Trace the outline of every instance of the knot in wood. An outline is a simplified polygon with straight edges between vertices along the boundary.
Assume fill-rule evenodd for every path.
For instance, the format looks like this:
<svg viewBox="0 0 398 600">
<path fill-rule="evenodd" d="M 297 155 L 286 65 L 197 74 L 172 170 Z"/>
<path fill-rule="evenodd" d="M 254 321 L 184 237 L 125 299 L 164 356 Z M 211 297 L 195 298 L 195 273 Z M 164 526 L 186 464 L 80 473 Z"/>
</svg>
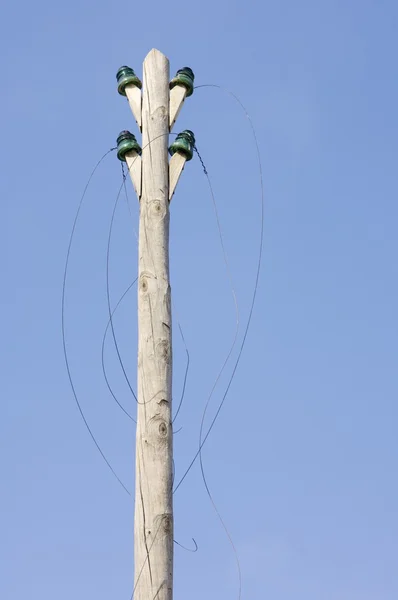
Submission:
<svg viewBox="0 0 398 600">
<path fill-rule="evenodd" d="M 171 355 L 170 348 L 170 344 L 168 340 L 160 340 L 156 346 L 156 353 L 159 358 L 163 359 L 166 363 L 170 362 Z"/>
<path fill-rule="evenodd" d="M 172 533 L 173 526 L 173 522 L 172 517 L 170 514 L 165 514 L 163 515 L 162 516 L 162 521 L 163 529 L 164 533 L 168 534 Z"/>
<path fill-rule="evenodd" d="M 166 424 L 165 422 L 161 422 L 159 425 L 159 435 L 164 438 L 167 437 L 168 433 L 168 429 Z"/>
<path fill-rule="evenodd" d="M 157 122 L 161 121 L 162 120 L 168 123 L 168 111 L 165 106 L 159 106 L 156 110 L 150 113 L 150 115 L 151 119 Z M 164 144 L 164 139 L 163 141 L 161 137 L 160 139 Z"/>
<path fill-rule="evenodd" d="M 152 216 L 156 218 L 162 219 L 165 217 L 166 213 L 166 204 L 163 200 L 163 202 L 159 199 L 155 199 L 149 202 L 149 210 Z"/>
<path fill-rule="evenodd" d="M 163 451 L 168 448 L 171 441 L 171 427 L 169 427 L 169 420 L 168 415 L 162 415 L 158 414 L 151 418 L 148 424 L 148 436 L 151 441 L 151 444 L 159 450 Z"/>
<path fill-rule="evenodd" d="M 141 273 L 139 285 L 140 292 L 141 292 L 145 294 L 148 292 L 149 286 L 148 279 L 146 275 Z"/>
</svg>

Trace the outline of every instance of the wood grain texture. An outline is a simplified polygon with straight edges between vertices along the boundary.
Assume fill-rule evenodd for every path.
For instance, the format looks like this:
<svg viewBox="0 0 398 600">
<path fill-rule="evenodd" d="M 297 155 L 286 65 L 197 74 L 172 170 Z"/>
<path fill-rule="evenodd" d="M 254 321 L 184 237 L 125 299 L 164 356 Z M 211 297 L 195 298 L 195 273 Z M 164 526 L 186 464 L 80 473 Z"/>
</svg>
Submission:
<svg viewBox="0 0 398 600">
<path fill-rule="evenodd" d="M 173 195 L 186 162 L 186 158 L 180 153 L 176 152 L 171 158 L 169 168 L 169 201 L 171 200 Z"/>
<path fill-rule="evenodd" d="M 136 478 L 134 544 L 135 558 L 135 587 L 134 600 L 173 600 L 173 526 L 172 483 L 172 348 L 171 293 L 169 281 L 169 175 L 168 152 L 169 114 L 169 63 L 167 58 L 157 50 L 151 50 L 144 62 L 142 120 L 142 193 L 140 207 L 139 247 L 138 320 L 138 397 L 136 451 Z"/>
<path fill-rule="evenodd" d="M 128 151 L 125 156 L 127 166 L 138 200 L 141 196 L 141 190 L 142 168 L 142 161 L 140 156 L 134 151 Z"/>
<path fill-rule="evenodd" d="M 141 89 L 134 85 L 130 84 L 125 87 L 125 92 L 131 109 L 140 131 L 142 126 L 142 96 Z"/>
<path fill-rule="evenodd" d="M 180 85 L 175 85 L 170 92 L 170 109 L 169 120 L 170 130 L 171 132 L 173 127 L 185 100 L 187 91 L 185 87 Z"/>
</svg>

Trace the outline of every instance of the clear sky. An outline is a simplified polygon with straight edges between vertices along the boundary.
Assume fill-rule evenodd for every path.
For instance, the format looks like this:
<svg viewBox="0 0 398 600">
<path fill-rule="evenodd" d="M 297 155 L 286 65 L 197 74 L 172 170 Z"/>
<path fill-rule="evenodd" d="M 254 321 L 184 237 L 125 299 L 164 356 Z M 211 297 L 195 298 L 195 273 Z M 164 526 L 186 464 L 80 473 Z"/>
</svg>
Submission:
<svg viewBox="0 0 398 600">
<path fill-rule="evenodd" d="M 22 2 L 3 5 L 0 27 L 1 97 L 1 161 L 2 323 L 1 348 L 2 378 L 0 533 L 0 597 L 6 600 L 130 600 L 133 574 L 133 504 L 104 465 L 82 423 L 68 383 L 62 353 L 60 315 L 63 268 L 71 227 L 81 193 L 94 164 L 112 146 L 121 129 L 137 130 L 127 104 L 116 92 L 115 73 L 125 63 L 141 74 L 143 58 L 155 46 L 169 56 L 172 74 L 186 64 L 196 72 L 196 84 L 217 83 L 238 94 L 255 123 L 262 155 L 266 192 L 264 255 L 257 303 L 243 358 L 220 417 L 202 455 L 212 493 L 239 552 L 243 579 L 242 600 L 394 600 L 398 599 L 397 285 L 398 100 L 397 67 L 398 4 L 393 0 L 228 1 L 120 3 L 87 0 Z M 181 476 L 197 448 L 200 419 L 206 399 L 234 335 L 234 310 L 206 179 L 196 158 L 186 167 L 172 204 L 171 250 L 174 321 L 180 321 L 191 355 L 191 369 L 175 442 L 176 477 Z M 77 391 L 93 430 L 119 476 L 133 490 L 134 429 L 107 392 L 101 369 L 101 341 L 107 318 L 105 275 L 106 247 L 110 218 L 120 181 L 120 166 L 114 153 L 105 159 L 88 191 L 72 252 L 66 302 L 67 339 Z M 260 199 L 256 155 L 247 120 L 234 101 L 219 90 L 198 89 L 184 107 L 175 130 L 193 129 L 213 184 L 244 326 L 252 293 L 259 239 Z M 207 498 L 197 464 L 175 496 L 176 540 L 189 547 L 197 540 L 198 552 L 175 551 L 175 600 L 238 599 L 237 576 L 233 552 Z M 117 211 L 111 250 L 111 295 L 113 305 L 137 274 L 134 229 L 124 202 Z M 136 339 L 136 291 L 130 293 L 114 320 L 128 374 L 135 381 Z M 109 374 L 121 402 L 132 411 L 135 407 L 109 341 L 105 351 Z M 184 349 L 175 326 L 175 399 L 180 395 L 184 371 Z M 210 407 L 213 415 L 228 379 L 224 377 Z M 137 222 L 137 202 L 130 192 L 133 220 Z"/>
</svg>

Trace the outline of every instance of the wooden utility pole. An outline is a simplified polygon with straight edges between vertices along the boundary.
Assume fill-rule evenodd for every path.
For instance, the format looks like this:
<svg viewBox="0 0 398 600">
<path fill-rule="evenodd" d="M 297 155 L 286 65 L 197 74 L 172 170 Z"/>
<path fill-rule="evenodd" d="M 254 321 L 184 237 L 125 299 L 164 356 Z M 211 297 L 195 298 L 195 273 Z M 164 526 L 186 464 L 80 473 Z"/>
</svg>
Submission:
<svg viewBox="0 0 398 600">
<path fill-rule="evenodd" d="M 133 135 L 124 131 L 118 139 L 118 156 L 127 163 L 140 204 L 138 286 L 138 367 L 136 451 L 136 477 L 134 543 L 135 569 L 134 600 L 173 600 L 173 499 L 172 358 L 171 290 L 169 280 L 169 202 L 185 163 L 192 156 L 188 134 L 174 150 L 169 166 L 168 153 L 169 132 L 185 99 L 192 91 L 183 74 L 170 83 L 168 59 L 157 50 L 152 50 L 145 59 L 143 67 L 143 90 L 141 96 L 141 83 L 131 68 L 123 67 L 118 72 L 119 93 L 126 95 L 138 125 L 142 131 L 142 153 Z"/>
</svg>

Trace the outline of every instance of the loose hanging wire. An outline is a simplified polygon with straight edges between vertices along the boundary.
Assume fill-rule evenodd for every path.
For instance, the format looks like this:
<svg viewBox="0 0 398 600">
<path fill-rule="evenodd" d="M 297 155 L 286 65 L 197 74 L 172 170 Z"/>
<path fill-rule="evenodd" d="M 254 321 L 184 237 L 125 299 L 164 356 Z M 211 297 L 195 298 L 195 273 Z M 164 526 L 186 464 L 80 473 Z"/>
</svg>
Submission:
<svg viewBox="0 0 398 600">
<path fill-rule="evenodd" d="M 234 93 L 227 89 L 215 84 L 205 84 L 196 87 L 195 89 L 204 88 L 215 88 L 223 91 L 231 96 L 240 106 L 249 122 L 255 144 L 257 157 L 260 180 L 261 203 L 260 232 L 260 238 L 257 265 L 253 293 L 249 311 L 249 314 L 242 341 L 236 361 L 228 384 L 218 410 L 212 422 L 206 435 L 202 440 L 204 416 L 202 420 L 200 434 L 199 455 L 206 440 L 212 429 L 228 393 L 240 361 L 250 327 L 257 295 L 262 260 L 264 236 L 264 214 L 265 208 L 264 187 L 261 157 L 257 136 L 252 120 L 249 114 L 240 99 Z M 203 161 L 198 153 L 203 169 L 211 187 L 210 179 Z"/>
<path fill-rule="evenodd" d="M 105 346 L 106 338 L 110 325 L 113 333 L 113 338 L 118 358 L 122 369 L 128 384 L 131 390 L 131 385 L 126 373 L 121 357 L 114 330 L 113 321 L 113 317 L 124 298 L 136 282 L 138 278 L 135 278 L 125 291 L 111 312 L 104 332 L 102 341 L 101 358 L 103 375 L 107 386 L 110 393 L 117 404 L 128 417 L 136 424 L 136 421 L 125 409 L 121 404 L 115 394 L 108 378 L 105 365 Z M 109 300 L 110 296 L 109 285 L 108 267 L 110 248 L 110 241 L 113 223 L 112 219 L 110 226 L 110 230 L 108 235 L 107 258 L 107 275 L 106 282 L 108 305 L 108 313 L 111 307 Z M 125 194 L 126 202 L 131 219 L 132 219 L 132 213 L 128 197 L 126 183 L 126 176 L 124 170 L 124 163 L 121 161 L 122 179 L 122 184 Z M 134 234 L 137 239 L 137 234 L 134 228 Z M 136 396 L 133 391 L 133 395 L 136 400 Z"/>
<path fill-rule="evenodd" d="M 250 308 L 249 315 L 243 338 L 233 370 L 225 392 L 220 404 L 207 432 L 202 440 L 204 416 L 202 420 L 199 449 L 180 481 L 173 491 L 173 494 L 180 486 L 196 460 L 201 453 L 202 448 L 214 426 L 216 420 L 224 403 L 239 364 L 251 322 L 257 293 L 261 263 L 263 244 L 264 212 L 264 194 L 261 161 L 257 138 L 252 121 L 243 105 L 237 97 L 231 92 L 224 90 L 228 93 L 239 103 L 249 121 L 255 141 L 259 164 L 261 188 L 261 227 L 259 257 L 256 274 L 254 291 Z M 84 422 L 98 450 L 113 474 L 128 494 L 131 495 L 117 475 L 106 458 L 94 436 L 87 422 L 76 394 L 71 375 L 66 349 L 64 319 L 65 293 L 65 289 L 67 273 L 70 251 L 77 220 L 87 188 L 97 168 L 102 161 L 115 147 L 104 155 L 97 164 L 89 178 L 79 205 L 73 226 L 67 254 L 64 277 L 62 301 L 62 329 L 65 360 L 67 368 L 69 379 L 76 402 Z M 108 305 L 110 322 L 115 343 L 117 344 L 112 323 L 112 319 L 113 313 L 110 306 L 110 298 L 108 293 Z M 204 478 L 207 491 L 211 497 L 211 495 L 204 475 L 202 457 L 200 456 L 202 468 L 202 475 Z M 109 283 L 109 249 L 108 247 L 107 258 L 107 283 Z M 208 178 L 208 174 L 197 148 L 195 148 L 204 170 L 205 174 Z M 121 188 L 116 199 L 111 224 L 113 224 L 114 216 L 121 190 Z M 223 89 L 220 85 L 204 85 L 196 87 L 211 87 Z M 225 367 L 225 363 L 216 381 L 217 383 Z M 133 596 L 137 584 L 140 577 L 140 573 L 133 592 Z M 205 409 L 204 417 L 208 406 L 207 402 Z M 211 191 L 212 192 L 210 179 L 208 179 Z M 135 393 L 129 386 L 135 398 Z M 213 200 L 214 202 L 214 194 L 212 193 Z"/>
<path fill-rule="evenodd" d="M 65 263 L 62 289 L 61 312 L 61 323 L 63 350 L 64 358 L 69 381 L 75 401 L 82 419 L 89 434 L 102 458 L 114 476 L 127 494 L 131 495 L 129 491 L 123 483 L 106 457 L 91 429 L 85 416 L 74 385 L 70 367 L 66 341 L 65 324 L 65 309 L 66 285 L 71 249 L 77 223 L 79 216 L 87 190 L 92 179 L 99 166 L 105 158 L 117 148 L 112 148 L 103 155 L 94 168 L 89 177 L 80 200 L 75 216 L 69 241 Z"/>
<path fill-rule="evenodd" d="M 113 321 L 110 296 L 109 275 L 109 270 L 110 248 L 113 225 L 121 190 L 122 190 L 125 184 L 124 170 L 123 172 L 123 180 L 116 200 L 114 206 L 111 219 L 108 237 L 106 259 L 106 290 L 109 319 L 113 340 L 117 354 L 120 366 L 121 366 L 125 379 L 132 394 L 136 402 L 138 403 L 138 399 L 131 384 L 122 360 L 116 338 Z M 114 395 L 112 391 L 111 392 L 114 398 Z M 134 163 L 136 159 L 132 162 Z"/>
<path fill-rule="evenodd" d="M 91 429 L 85 416 L 74 385 L 71 372 L 67 350 L 65 330 L 65 308 L 66 286 L 70 255 L 73 240 L 78 219 L 87 190 L 95 173 L 105 157 L 118 148 L 115 147 L 106 152 L 98 162 L 91 173 L 87 182 L 80 200 L 73 224 L 68 246 L 65 264 L 62 292 L 61 311 L 61 323 L 64 357 L 69 380 L 74 398 L 86 428 L 96 447 L 104 461 L 116 479 L 128 495 L 131 496 L 130 492 L 119 477 L 105 455 Z M 116 340 L 112 319 L 112 312 L 110 303 L 109 284 L 109 263 L 110 241 L 110 234 L 108 237 L 107 262 L 107 294 L 109 317 L 114 340 Z M 116 197 L 112 214 L 110 232 L 111 232 L 116 210 L 121 192 L 123 188 L 124 182 L 122 182 Z M 135 393 L 130 386 L 131 391 L 137 401 Z M 153 140 L 146 145 L 149 146 Z"/>
<path fill-rule="evenodd" d="M 228 363 L 235 346 L 237 339 L 239 327 L 239 315 L 236 294 L 234 290 L 232 277 L 226 250 L 224 244 L 218 210 L 210 178 L 206 167 L 199 152 L 196 147 L 195 149 L 201 164 L 208 183 L 216 217 L 220 240 L 227 270 L 235 303 L 237 319 L 235 334 L 232 345 L 221 370 L 217 378 L 206 403 L 203 413 L 201 421 L 199 439 L 199 457 L 202 479 L 208 496 L 212 504 L 214 510 L 223 528 L 231 546 L 234 554 L 238 575 L 238 600 L 241 600 L 242 584 L 242 574 L 239 556 L 235 545 L 229 530 L 226 525 L 216 505 L 209 487 L 205 473 L 201 445 L 205 419 L 209 406 L 212 395 L 224 369 Z"/>
<path fill-rule="evenodd" d="M 201 429 L 202 431 L 204 422 L 209 406 L 212 397 L 220 379 L 229 361 L 235 347 L 237 341 L 239 330 L 239 324 L 240 320 L 239 315 L 239 308 L 235 289 L 228 257 L 224 242 L 218 208 L 210 178 L 201 156 L 195 144 L 194 150 L 197 154 L 200 161 L 207 180 L 214 209 L 222 252 L 228 278 L 230 283 L 232 296 L 234 301 L 236 320 L 234 335 L 231 345 L 225 359 L 213 385 L 205 405 L 201 425 Z"/>
<path fill-rule="evenodd" d="M 185 339 L 182 328 L 177 318 L 177 324 L 184 347 L 186 355 L 186 366 L 185 370 L 182 390 L 178 407 L 174 416 L 172 420 L 172 425 L 175 422 L 182 407 L 185 396 L 187 381 L 189 372 L 190 364 L 190 355 Z M 182 429 L 173 432 L 176 433 Z"/>
<path fill-rule="evenodd" d="M 261 225 L 259 254 L 256 273 L 254 289 L 247 323 L 245 328 L 243 337 L 230 379 L 220 404 L 205 436 L 203 437 L 203 431 L 204 419 L 208 406 L 207 402 L 202 420 L 200 433 L 199 448 L 191 463 L 176 487 L 174 488 L 173 493 L 178 489 L 191 469 L 198 456 L 200 457 L 202 477 L 208 494 L 219 518 L 227 534 L 236 556 L 239 573 L 239 599 L 241 595 L 241 570 L 235 547 L 228 531 L 214 502 L 205 476 L 201 452 L 203 447 L 215 424 L 230 388 L 240 361 L 246 341 L 252 318 L 257 293 L 262 259 L 264 230 L 264 191 L 261 159 L 257 137 L 252 121 L 244 106 L 235 94 L 217 85 L 205 85 L 196 87 L 211 87 L 220 89 L 225 91 L 233 97 L 240 105 L 249 121 L 256 147 L 259 166 L 261 194 Z M 133 589 L 132 599 L 146 562 L 145 560 Z M 205 175 L 208 177 L 208 173 L 201 157 L 196 147 L 195 148 L 203 168 Z M 215 383 L 217 383 L 222 374 L 220 373 Z M 211 191 L 212 189 L 210 179 L 208 179 Z M 110 318 L 112 321 L 112 312 L 110 312 Z M 224 363 L 222 370 L 226 367 Z M 149 548 L 148 555 L 149 555 L 151 548 Z M 155 536 L 152 545 L 155 541 L 156 535 Z M 214 202 L 214 193 L 212 196 Z"/>
<path fill-rule="evenodd" d="M 122 161 L 121 164 L 122 178 L 124 190 L 126 203 L 127 205 L 131 220 L 133 221 L 133 217 L 129 201 L 126 183 L 126 176 L 124 168 L 124 164 Z M 133 229 L 135 237 L 138 243 L 138 236 L 133 224 Z"/>
<path fill-rule="evenodd" d="M 103 336 L 102 342 L 101 355 L 102 369 L 106 384 L 113 398 L 117 404 L 126 415 L 128 417 L 136 424 L 136 420 L 127 411 L 119 401 L 114 392 L 110 384 L 107 374 L 105 366 L 105 345 L 107 333 L 112 320 L 115 313 L 117 309 L 127 294 L 131 289 L 136 282 L 138 278 L 135 278 L 134 280 L 125 291 L 112 311 L 111 316 L 108 320 Z"/>
<path fill-rule="evenodd" d="M 220 86 L 211 84 L 196 87 L 210 87 L 217 88 L 226 92 L 238 102 L 249 122 L 255 144 L 258 161 L 260 179 L 261 201 L 261 214 L 260 239 L 257 266 L 254 287 L 248 318 L 239 352 L 229 381 L 226 389 L 217 411 L 204 438 L 203 433 L 205 416 L 208 408 L 209 400 L 206 404 L 202 418 L 199 437 L 199 446 L 198 450 L 177 486 L 175 487 L 174 492 L 178 489 L 191 469 L 198 456 L 199 456 L 202 479 L 204 483 L 206 491 L 218 518 L 228 538 L 234 553 L 238 574 L 239 585 L 238 598 L 241 599 L 242 587 L 242 575 L 240 562 L 237 550 L 230 533 L 216 505 L 208 484 L 204 469 L 202 451 L 203 446 L 213 428 L 224 403 L 239 364 L 246 341 L 252 319 L 258 288 L 262 260 L 264 232 L 264 208 L 265 203 L 264 194 L 264 188 L 261 158 L 257 137 L 253 123 L 246 109 L 240 100 L 235 94 Z M 206 167 L 199 153 L 196 149 L 198 156 L 212 193 L 211 184 Z M 214 193 L 212 196 L 214 202 Z"/>
<path fill-rule="evenodd" d="M 260 240 L 259 247 L 258 258 L 253 293 L 249 311 L 249 316 L 244 331 L 243 337 L 231 375 L 219 406 L 206 434 L 200 441 L 199 448 L 174 490 L 176 492 L 192 468 L 211 432 L 223 406 L 239 365 L 251 323 L 257 294 L 262 260 L 264 231 L 264 191 L 263 176 L 260 152 L 257 137 L 253 123 L 246 109 L 239 99 L 235 94 L 224 88 L 215 84 L 196 86 L 195 89 L 207 87 L 217 88 L 224 91 L 233 97 L 240 105 L 249 121 L 253 137 L 255 143 L 259 169 L 261 198 Z M 204 167 L 205 174 L 207 175 L 207 169 Z"/>
</svg>

